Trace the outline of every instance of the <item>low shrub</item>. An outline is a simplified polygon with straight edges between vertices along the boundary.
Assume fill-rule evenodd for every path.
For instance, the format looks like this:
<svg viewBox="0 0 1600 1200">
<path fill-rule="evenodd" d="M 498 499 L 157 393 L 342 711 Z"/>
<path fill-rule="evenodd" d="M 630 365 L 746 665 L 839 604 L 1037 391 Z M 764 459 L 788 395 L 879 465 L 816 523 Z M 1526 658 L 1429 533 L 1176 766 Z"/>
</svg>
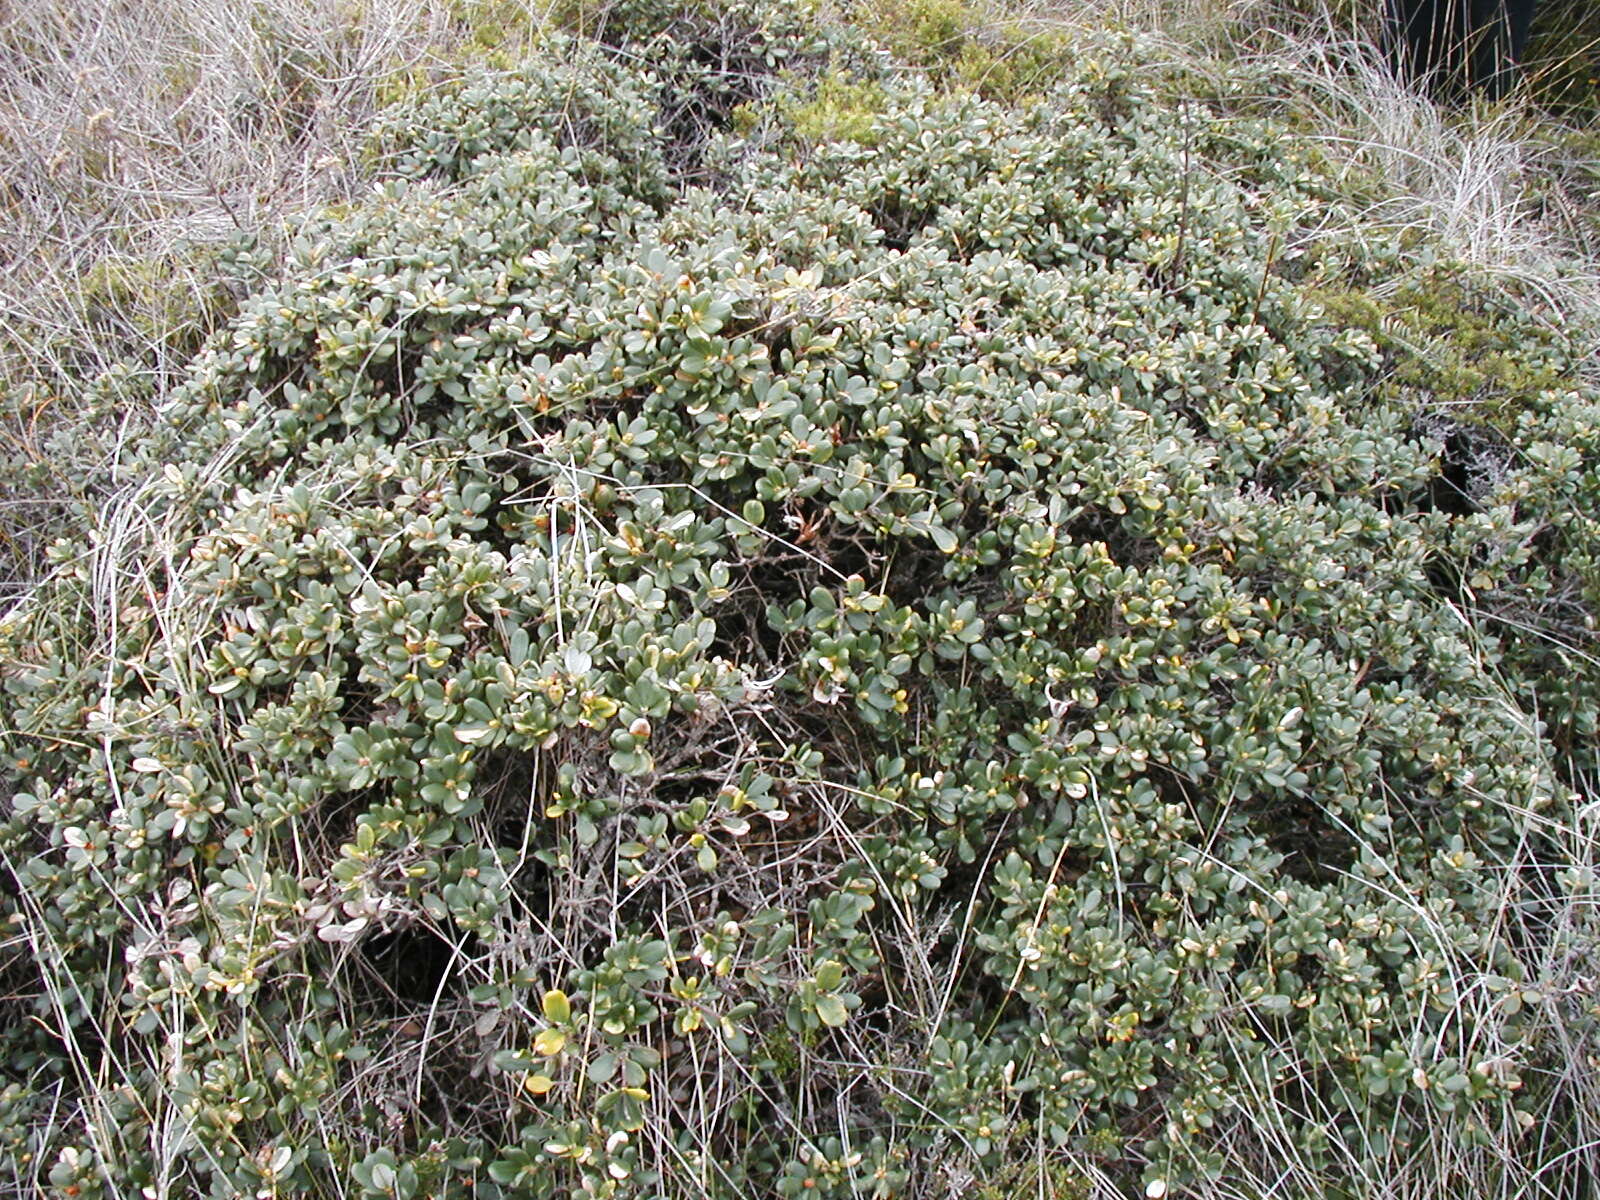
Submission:
<svg viewBox="0 0 1600 1200">
<path fill-rule="evenodd" d="M 706 131 L 690 187 L 652 118 L 671 79 L 582 48 L 397 109 L 378 135 L 398 174 L 355 211 L 302 229 L 292 265 L 197 356 L 157 435 L 127 452 L 117 500 L 53 547 L 54 575 L 4 622 L 5 869 L 0 1124 L 10 1188 L 85 1195 L 935 1196 L 967 1184 L 1077 1194 L 1421 1194 L 1466 1183 L 1569 1195 L 1593 1164 L 1593 848 L 1597 405 L 1576 337 L 1439 264 L 1457 323 L 1385 290 L 1402 250 L 1332 238 L 1322 218 L 1339 197 L 1274 129 L 1156 100 L 1136 43 L 1081 46 L 1048 94 L 1020 106 L 875 79 L 870 125 L 834 142 L 792 124 L 805 105 L 760 96 L 762 140 Z"/>
</svg>

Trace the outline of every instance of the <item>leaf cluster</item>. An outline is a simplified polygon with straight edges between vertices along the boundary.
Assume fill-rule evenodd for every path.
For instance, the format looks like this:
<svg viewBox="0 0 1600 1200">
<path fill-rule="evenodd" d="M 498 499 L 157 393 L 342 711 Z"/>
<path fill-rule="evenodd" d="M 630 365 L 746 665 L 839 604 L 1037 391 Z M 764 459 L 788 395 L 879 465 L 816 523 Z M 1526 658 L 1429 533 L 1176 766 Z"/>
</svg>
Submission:
<svg viewBox="0 0 1600 1200">
<path fill-rule="evenodd" d="M 1473 401 L 1441 411 L 1405 345 L 1315 299 L 1392 271 L 1400 249 L 1331 243 L 1311 214 L 1337 196 L 1272 129 L 1163 103 L 1141 83 L 1139 45 L 1084 46 L 1042 100 L 1019 107 L 890 79 L 868 129 L 820 143 L 773 101 L 761 139 L 719 138 L 717 188 L 688 186 L 658 134 L 662 77 L 589 45 L 410 103 L 378 133 L 397 175 L 356 211 L 305 228 L 290 269 L 201 350 L 107 522 L 58 543 L 51 583 L 3 624 L 5 755 L 15 794 L 0 824 L 9 989 L 0 1134 L 31 1149 L 7 1170 L 99 1196 L 181 1184 L 193 1194 L 919 1195 L 952 1171 L 1001 1178 L 1032 1153 L 1037 1177 L 1204 1183 L 1284 1150 L 1331 1188 L 1360 1186 L 1440 1138 L 1500 1170 L 1580 1169 L 1559 1136 L 1529 1141 L 1537 1113 L 1579 1126 L 1560 1041 L 1596 1036 L 1569 975 L 1595 934 L 1578 793 L 1594 773 L 1599 398 L 1565 339 L 1514 313 L 1486 312 Z M 47 1116 L 64 1104 L 120 1132 L 97 1141 Z"/>
</svg>

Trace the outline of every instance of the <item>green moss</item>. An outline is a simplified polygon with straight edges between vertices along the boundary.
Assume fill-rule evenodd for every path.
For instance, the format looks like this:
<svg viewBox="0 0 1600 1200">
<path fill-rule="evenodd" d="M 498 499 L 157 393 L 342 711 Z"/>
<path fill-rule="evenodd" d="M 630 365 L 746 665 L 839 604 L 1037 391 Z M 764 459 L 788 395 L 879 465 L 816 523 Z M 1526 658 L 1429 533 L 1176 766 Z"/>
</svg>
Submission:
<svg viewBox="0 0 1600 1200">
<path fill-rule="evenodd" d="M 1381 298 L 1369 290 L 1316 289 L 1309 293 L 1335 323 L 1369 332 L 1390 360 L 1391 383 L 1414 393 L 1429 406 L 1454 407 L 1469 419 L 1492 421 L 1514 411 L 1520 402 L 1564 385 L 1572 370 L 1571 352 L 1557 327 L 1533 318 L 1462 269 L 1443 266 Z"/>
<path fill-rule="evenodd" d="M 1013 1131 L 1013 1143 L 1019 1147 L 1013 1158 L 991 1179 L 981 1181 L 977 1186 L 977 1200 L 1015 1200 L 1019 1197 L 1040 1197 L 1044 1200 L 1090 1200 L 1095 1194 L 1093 1182 L 1079 1171 L 1054 1159 L 1041 1159 L 1031 1148 L 1023 1151 L 1020 1147 L 1030 1143 L 1032 1130 L 1025 1123 Z"/>
<path fill-rule="evenodd" d="M 958 57 L 965 44 L 977 10 L 965 0 L 889 0 L 878 7 L 878 19 L 889 47 L 911 62 L 923 65 L 947 63 Z"/>
<path fill-rule="evenodd" d="M 522 0 L 450 0 L 449 9 L 452 17 L 465 31 L 461 53 L 462 59 L 478 66 L 509 68 L 521 60 L 538 40 L 542 23 L 539 8 Z"/>
<path fill-rule="evenodd" d="M 883 86 L 873 83 L 854 83 L 839 73 L 830 72 L 817 79 L 807 100 L 802 101 L 786 98 L 779 101 L 779 110 L 789 122 L 796 137 L 806 142 L 851 141 L 866 145 L 874 143 L 873 121 L 885 109 L 886 97 Z"/>
<path fill-rule="evenodd" d="M 969 90 L 989 98 L 1013 102 L 1043 90 L 1066 72 L 1072 59 L 1071 39 L 1045 25 L 1020 19 L 1002 9 L 975 0 L 911 0 L 910 4 L 887 0 L 869 0 L 863 7 L 865 29 L 900 60 L 929 74 L 939 85 Z"/>
<path fill-rule="evenodd" d="M 647 41 L 662 34 L 678 23 L 714 21 L 729 5 L 713 0 L 555 0 L 549 10 L 549 19 L 559 28 L 580 37 L 597 39 L 612 44 Z"/>
</svg>

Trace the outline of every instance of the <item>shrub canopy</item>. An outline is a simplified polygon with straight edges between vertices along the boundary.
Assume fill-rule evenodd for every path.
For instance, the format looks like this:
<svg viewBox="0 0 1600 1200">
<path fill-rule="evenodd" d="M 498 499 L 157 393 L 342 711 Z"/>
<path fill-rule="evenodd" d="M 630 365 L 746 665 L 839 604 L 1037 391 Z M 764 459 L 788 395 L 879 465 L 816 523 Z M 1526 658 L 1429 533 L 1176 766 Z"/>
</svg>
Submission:
<svg viewBox="0 0 1600 1200">
<path fill-rule="evenodd" d="M 1441 264 L 1429 293 L 1374 301 L 1401 251 L 1325 232 L 1338 198 L 1307 153 L 1269 127 L 1156 95 L 1136 46 L 1085 46 L 1045 93 L 1009 106 L 882 76 L 751 103 L 741 129 L 694 148 L 694 186 L 655 122 L 670 82 L 617 55 L 570 44 L 510 75 L 486 76 L 396 109 L 377 136 L 397 170 L 364 207 L 303 230 L 293 267 L 201 352 L 155 434 L 125 456 L 118 501 L 58 548 L 54 579 L 5 623 L 4 746 L 16 793 L 0 826 L 9 926 L 0 1120 L 15 1175 L 112 1197 L 154 1187 L 213 1195 L 905 1195 L 960 1177 L 1008 1188 L 1222 1180 L 1281 1161 L 1351 1196 L 1439 1144 L 1468 1169 L 1535 1172 L 1562 1153 L 1579 1079 L 1556 1078 L 1555 1033 L 1592 1040 L 1576 994 L 1552 991 L 1592 935 L 1575 791 L 1593 776 L 1598 405 L 1564 336 Z M 855 108 L 845 141 L 815 141 L 818 97 Z"/>
</svg>

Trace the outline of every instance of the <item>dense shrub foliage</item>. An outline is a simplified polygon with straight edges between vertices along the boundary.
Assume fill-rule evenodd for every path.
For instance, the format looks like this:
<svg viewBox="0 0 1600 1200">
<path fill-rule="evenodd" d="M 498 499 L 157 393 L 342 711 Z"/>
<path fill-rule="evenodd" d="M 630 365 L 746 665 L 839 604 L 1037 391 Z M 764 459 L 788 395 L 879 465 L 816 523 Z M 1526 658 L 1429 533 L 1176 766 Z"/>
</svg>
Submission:
<svg viewBox="0 0 1600 1200">
<path fill-rule="evenodd" d="M 199 354 L 158 435 L 124 459 L 118 501 L 57 547 L 51 584 L 5 621 L 6 870 L 0 1172 L 79 1196 L 936 1196 L 967 1183 L 1061 1194 L 1260 1177 L 1362 1196 L 1443 1145 L 1463 1178 L 1577 1180 L 1596 1017 L 1582 970 L 1594 934 L 1583 793 L 1594 772 L 1599 402 L 1564 335 L 1440 264 L 1437 290 L 1398 300 L 1380 287 L 1399 252 L 1321 233 L 1334 197 L 1291 141 L 1148 93 L 1136 47 L 1085 47 L 1047 92 L 1010 106 L 886 77 L 827 86 L 865 112 L 842 141 L 813 141 L 805 85 L 684 158 L 656 119 L 675 84 L 622 56 L 568 44 L 548 59 L 403 106 L 377 135 L 397 174 L 366 206 L 303 231 L 293 268 Z"/>
</svg>

